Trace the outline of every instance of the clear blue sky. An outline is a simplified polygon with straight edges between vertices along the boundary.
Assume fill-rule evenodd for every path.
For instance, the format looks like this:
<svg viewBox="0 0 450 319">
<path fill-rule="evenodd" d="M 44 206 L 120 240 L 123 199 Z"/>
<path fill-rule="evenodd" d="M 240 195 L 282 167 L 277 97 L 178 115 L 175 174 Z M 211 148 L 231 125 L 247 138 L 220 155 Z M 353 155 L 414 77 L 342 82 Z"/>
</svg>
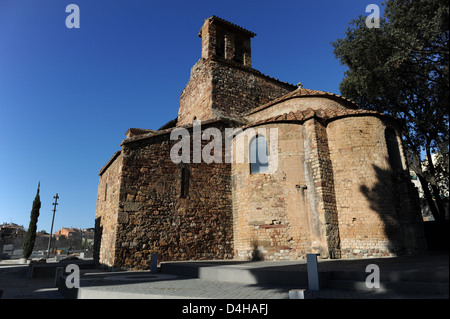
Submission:
<svg viewBox="0 0 450 319">
<path fill-rule="evenodd" d="M 180 94 L 189 79 L 190 69 L 201 56 L 201 40 L 196 36 L 205 18 L 215 14 L 258 34 L 252 41 L 252 63 L 254 68 L 270 76 L 295 84 L 302 82 L 304 87 L 338 93 L 344 69 L 334 57 L 331 42 L 343 37 L 349 21 L 365 13 L 366 6 L 372 3 L 381 5 L 381 1 L 370 0 L 260 1 L 234 0 L 218 1 L 82 0 L 0 0 L 0 222 L 13 222 L 28 227 L 30 213 L 38 182 L 41 182 L 41 209 L 37 229 L 50 232 L 53 196 L 59 192 L 60 200 L 55 219 L 54 231 L 64 227 L 94 227 L 99 170 L 119 147 L 129 127 L 156 129 L 177 116 Z M 80 29 L 66 29 L 66 6 L 73 3 L 80 7 Z"/>
</svg>

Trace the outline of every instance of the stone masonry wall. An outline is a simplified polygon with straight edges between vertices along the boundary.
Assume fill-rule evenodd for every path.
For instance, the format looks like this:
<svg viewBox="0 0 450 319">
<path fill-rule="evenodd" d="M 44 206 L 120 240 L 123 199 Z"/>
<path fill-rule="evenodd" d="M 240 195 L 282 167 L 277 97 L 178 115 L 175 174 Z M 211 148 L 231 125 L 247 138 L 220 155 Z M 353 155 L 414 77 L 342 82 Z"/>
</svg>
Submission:
<svg viewBox="0 0 450 319">
<path fill-rule="evenodd" d="M 397 197 L 391 176 L 391 171 L 384 133 L 386 126 L 378 117 L 350 117 L 336 120 L 328 124 L 327 131 L 329 140 L 330 154 L 333 165 L 341 244 L 342 257 L 352 257 L 385 256 L 397 253 L 404 244 L 401 223 L 395 203 L 399 201 Z"/>
<path fill-rule="evenodd" d="M 157 253 L 160 260 L 186 260 L 227 259 L 233 257 L 231 202 L 230 164 L 222 163 L 174 164 L 170 158 L 170 149 L 177 141 L 171 141 L 168 134 L 158 134 L 160 135 L 129 143 L 123 142 L 124 166 L 122 176 L 123 183 L 120 196 L 120 209 L 118 218 L 116 267 L 147 269 L 150 264 L 151 253 Z M 181 197 L 181 179 L 182 169 L 187 170 L 189 177 L 188 193 L 185 199 Z"/>
<path fill-rule="evenodd" d="M 250 115 L 249 118 L 252 121 L 259 121 L 264 119 L 269 118 L 282 114 L 291 112 L 295 112 L 300 110 L 303 111 L 309 108 L 314 110 L 321 109 L 331 109 L 333 110 L 346 109 L 341 103 L 331 99 L 320 97 L 309 96 L 307 97 L 296 97 L 281 101 L 269 106 L 271 107 L 264 108 Z"/>
<path fill-rule="evenodd" d="M 96 263 L 108 267 L 112 267 L 115 262 L 115 255 L 116 233 L 117 221 L 119 206 L 119 200 L 121 177 L 123 162 L 123 158 L 122 153 L 116 153 L 112 159 L 102 171 L 100 177 L 97 196 L 96 209 L 95 232 L 95 253 L 94 258 Z"/>
<path fill-rule="evenodd" d="M 213 72 L 213 88 L 212 92 L 213 98 L 213 108 L 225 116 L 239 116 L 249 111 L 254 108 L 269 102 L 290 92 L 297 88 L 289 84 L 272 79 L 253 69 L 241 66 L 231 62 L 226 62 L 223 60 L 217 59 L 211 61 Z"/>
<path fill-rule="evenodd" d="M 314 118 L 303 123 L 304 146 L 305 152 L 303 166 L 304 164 L 305 177 L 309 199 L 309 208 L 310 212 L 309 216 L 311 227 L 311 252 L 320 254 L 321 258 L 340 258 L 340 243 L 339 230 L 333 172 L 333 164 L 330 157 L 327 132 L 325 125 Z"/>
<path fill-rule="evenodd" d="M 203 121 L 216 118 L 212 110 L 212 69 L 206 61 L 202 59 L 192 67 L 189 81 L 181 94 L 178 116 L 178 124 L 179 126 L 192 124 L 195 116 L 198 120 Z"/>
<path fill-rule="evenodd" d="M 304 157 L 302 129 L 300 124 L 281 124 L 277 123 L 255 127 L 255 131 L 260 135 L 265 130 L 270 152 L 274 142 L 270 140 L 269 129 L 278 129 L 278 164 L 275 170 L 271 172 L 273 163 L 269 161 L 269 173 L 263 173 L 251 174 L 247 156 L 244 163 L 233 163 L 233 202 L 234 242 L 235 258 L 243 260 L 255 259 L 274 260 L 292 260 L 305 258 L 311 244 L 308 197 L 304 189 L 299 186 L 305 184 L 303 165 Z M 244 154 L 248 155 L 248 140 L 244 145 Z M 234 155 L 236 159 L 236 149 Z"/>
<path fill-rule="evenodd" d="M 194 117 L 202 121 L 224 117 L 235 117 L 243 114 L 253 108 L 259 106 L 293 91 L 296 87 L 289 84 L 272 79 L 262 74 L 258 71 L 217 57 L 206 59 L 202 59 L 191 69 L 191 77 L 181 95 L 178 117 L 178 126 L 187 125 L 192 124 Z"/>
</svg>

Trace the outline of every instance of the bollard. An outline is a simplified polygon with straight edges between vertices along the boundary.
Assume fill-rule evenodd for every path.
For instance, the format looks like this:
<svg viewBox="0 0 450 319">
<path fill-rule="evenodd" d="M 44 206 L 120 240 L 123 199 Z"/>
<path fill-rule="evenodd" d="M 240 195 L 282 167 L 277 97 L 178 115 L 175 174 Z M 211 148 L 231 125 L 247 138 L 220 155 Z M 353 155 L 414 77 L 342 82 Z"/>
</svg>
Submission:
<svg viewBox="0 0 450 319">
<path fill-rule="evenodd" d="M 64 273 L 64 267 L 57 267 L 56 270 L 55 274 L 54 287 L 59 287 L 59 283 L 61 275 Z"/>
<path fill-rule="evenodd" d="M 151 273 L 157 273 L 157 259 L 158 255 L 156 254 L 151 254 Z"/>
<path fill-rule="evenodd" d="M 307 254 L 307 266 L 308 280 L 308 284 L 309 290 L 319 290 L 319 278 L 318 271 L 317 254 Z"/>
</svg>

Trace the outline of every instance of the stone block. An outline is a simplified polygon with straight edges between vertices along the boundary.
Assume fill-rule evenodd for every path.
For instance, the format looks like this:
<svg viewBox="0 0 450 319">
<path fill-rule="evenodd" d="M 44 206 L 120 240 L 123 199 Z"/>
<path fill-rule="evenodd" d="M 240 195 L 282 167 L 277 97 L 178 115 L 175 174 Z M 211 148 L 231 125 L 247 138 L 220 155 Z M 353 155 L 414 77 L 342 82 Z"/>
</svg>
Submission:
<svg viewBox="0 0 450 319">
<path fill-rule="evenodd" d="M 118 215 L 118 223 L 121 224 L 127 224 L 129 221 L 129 216 L 127 212 L 119 212 Z"/>
</svg>

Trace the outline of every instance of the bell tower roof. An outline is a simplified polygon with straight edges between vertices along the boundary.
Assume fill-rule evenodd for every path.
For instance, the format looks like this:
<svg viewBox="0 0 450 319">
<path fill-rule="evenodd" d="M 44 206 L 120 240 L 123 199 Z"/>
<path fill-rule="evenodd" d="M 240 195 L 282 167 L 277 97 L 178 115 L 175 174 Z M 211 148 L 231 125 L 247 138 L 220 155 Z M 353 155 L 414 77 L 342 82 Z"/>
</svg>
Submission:
<svg viewBox="0 0 450 319">
<path fill-rule="evenodd" d="M 205 18 L 205 23 L 209 23 L 218 25 L 222 25 L 223 27 L 231 29 L 235 29 L 236 32 L 240 32 L 244 34 L 246 34 L 251 37 L 255 37 L 257 34 L 239 26 L 233 23 L 221 18 L 214 15 L 210 17 L 206 19 Z M 199 32 L 197 36 L 202 37 L 202 28 Z"/>
</svg>

